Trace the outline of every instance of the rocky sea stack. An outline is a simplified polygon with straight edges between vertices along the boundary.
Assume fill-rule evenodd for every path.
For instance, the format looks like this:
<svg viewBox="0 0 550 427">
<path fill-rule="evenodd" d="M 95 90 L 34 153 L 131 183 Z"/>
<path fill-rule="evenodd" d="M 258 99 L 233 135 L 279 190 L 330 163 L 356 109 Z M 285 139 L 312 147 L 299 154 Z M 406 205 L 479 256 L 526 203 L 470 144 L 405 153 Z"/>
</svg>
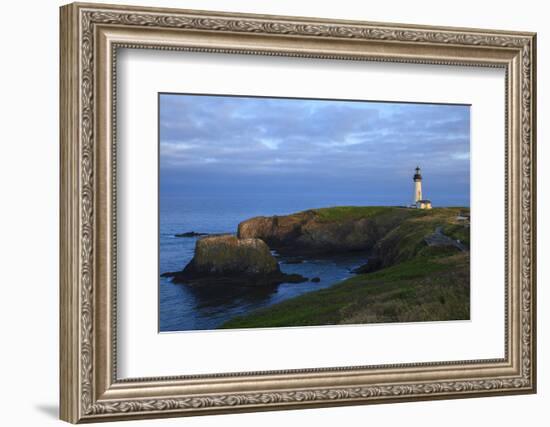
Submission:
<svg viewBox="0 0 550 427">
<path fill-rule="evenodd" d="M 300 275 L 282 273 L 276 259 L 265 242 L 257 238 L 245 238 L 241 239 L 229 234 L 204 237 L 197 240 L 193 260 L 181 271 L 161 274 L 165 277 L 171 277 L 174 283 L 183 283 L 193 285 L 226 285 L 249 286 L 273 286 L 285 282 L 302 282 L 308 280 Z"/>
</svg>

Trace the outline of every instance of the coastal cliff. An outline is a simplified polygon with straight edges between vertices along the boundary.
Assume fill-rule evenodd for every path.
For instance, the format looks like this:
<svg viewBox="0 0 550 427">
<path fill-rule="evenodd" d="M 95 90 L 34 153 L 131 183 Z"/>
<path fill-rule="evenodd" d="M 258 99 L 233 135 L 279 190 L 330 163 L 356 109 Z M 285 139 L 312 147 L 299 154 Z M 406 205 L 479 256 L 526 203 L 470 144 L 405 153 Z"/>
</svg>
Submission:
<svg viewBox="0 0 550 427">
<path fill-rule="evenodd" d="M 399 207 L 333 207 L 306 211 L 284 216 L 256 217 L 239 223 L 237 236 L 242 239 L 255 238 L 263 240 L 273 249 L 284 255 L 304 255 L 337 254 L 348 252 L 368 252 L 371 268 L 379 269 L 411 258 L 422 252 L 458 251 L 456 240 L 462 239 L 464 247 L 469 244 L 469 226 L 456 218 L 467 210 L 459 208 L 439 208 L 428 210 L 411 209 Z M 438 230 L 438 235 L 444 235 L 450 240 L 430 238 Z"/>
<path fill-rule="evenodd" d="M 398 208 L 350 208 L 315 209 L 285 217 L 261 217 L 246 221 L 239 226 L 239 236 L 257 236 L 283 252 L 294 244 L 308 251 L 326 253 L 334 249 L 349 251 L 364 250 L 368 259 L 365 265 L 356 270 L 357 275 L 331 287 L 306 294 L 228 321 L 221 328 L 235 328 L 394 322 L 457 320 L 468 319 L 470 311 L 469 280 L 469 208 L 437 208 L 429 210 Z M 360 229 L 366 233 L 367 237 L 356 236 Z"/>
<path fill-rule="evenodd" d="M 469 243 L 470 229 L 468 208 L 437 208 L 425 210 L 396 207 L 333 207 L 305 211 L 283 216 L 257 217 L 240 222 L 236 235 L 213 235 L 198 238 L 193 259 L 182 271 L 162 274 L 176 283 L 188 284 L 197 289 L 209 289 L 213 285 L 222 285 L 220 289 L 269 289 L 281 283 L 299 283 L 309 280 L 298 274 L 286 274 L 281 271 L 277 258 L 270 251 L 275 250 L 284 258 L 332 257 L 364 255 L 365 264 L 354 270 L 355 276 L 324 289 L 312 291 L 285 301 L 238 316 L 221 325 L 222 328 L 235 328 L 413 321 L 469 319 Z"/>
<path fill-rule="evenodd" d="M 305 211 L 289 215 L 251 218 L 239 224 L 237 234 L 238 238 L 258 238 L 263 240 L 272 248 L 285 255 L 299 254 L 304 255 L 338 253 L 356 251 L 366 251 L 372 249 L 376 242 L 390 230 L 408 218 L 417 215 L 415 211 L 405 208 L 383 207 L 333 207 Z"/>
</svg>

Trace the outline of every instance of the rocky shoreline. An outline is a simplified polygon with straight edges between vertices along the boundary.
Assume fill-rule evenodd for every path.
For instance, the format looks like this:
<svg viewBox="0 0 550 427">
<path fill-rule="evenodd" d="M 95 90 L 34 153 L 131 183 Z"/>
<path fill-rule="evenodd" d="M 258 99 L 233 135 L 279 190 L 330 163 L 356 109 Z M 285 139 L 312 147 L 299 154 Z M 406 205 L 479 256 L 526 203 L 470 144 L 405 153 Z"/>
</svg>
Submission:
<svg viewBox="0 0 550 427">
<path fill-rule="evenodd" d="M 463 212 L 469 213 L 468 208 L 436 208 L 429 210 L 394 208 L 359 208 L 331 208 L 296 214 L 292 218 L 252 219 L 239 228 L 243 237 L 261 236 L 282 252 L 294 242 L 306 252 L 317 251 L 321 253 L 336 247 L 347 251 L 364 250 L 366 263 L 354 270 L 355 275 L 323 289 L 316 290 L 233 318 L 222 324 L 220 328 L 242 328 L 303 326 L 455 320 L 466 320 L 470 318 L 470 272 L 469 249 L 470 233 L 469 214 L 466 221 Z M 368 222 L 373 239 L 355 236 L 356 231 L 364 228 Z"/>
<path fill-rule="evenodd" d="M 452 253 L 467 249 L 467 243 L 456 238 L 466 232 L 469 240 L 469 225 L 455 219 L 465 208 L 440 208 L 427 211 L 397 207 L 336 207 L 310 210 L 289 215 L 251 218 L 240 223 L 236 235 L 204 235 L 197 233 L 184 237 L 197 237 L 194 256 L 190 263 L 181 271 L 163 273 L 162 276 L 171 278 L 173 283 L 195 286 L 235 286 L 272 287 L 282 283 L 301 283 L 310 279 L 297 274 L 286 274 L 282 272 L 272 250 L 287 258 L 286 263 L 298 263 L 305 258 L 313 256 L 334 256 L 349 253 L 364 253 L 366 264 L 352 271 L 357 274 L 366 274 L 410 259 L 420 254 Z M 318 277 L 312 277 L 311 282 L 317 282 Z"/>
<path fill-rule="evenodd" d="M 238 227 L 237 236 L 241 238 L 259 238 L 266 242 L 270 248 L 275 249 L 282 255 L 313 255 L 365 251 L 371 250 L 378 240 L 392 228 L 401 222 L 408 214 L 408 210 L 395 208 L 371 210 L 375 215 L 369 216 L 366 209 L 363 216 L 344 215 L 331 221 L 323 215 L 323 210 L 310 210 L 284 216 L 257 217 L 241 222 Z M 378 221 L 377 216 L 384 217 L 384 221 Z"/>
</svg>

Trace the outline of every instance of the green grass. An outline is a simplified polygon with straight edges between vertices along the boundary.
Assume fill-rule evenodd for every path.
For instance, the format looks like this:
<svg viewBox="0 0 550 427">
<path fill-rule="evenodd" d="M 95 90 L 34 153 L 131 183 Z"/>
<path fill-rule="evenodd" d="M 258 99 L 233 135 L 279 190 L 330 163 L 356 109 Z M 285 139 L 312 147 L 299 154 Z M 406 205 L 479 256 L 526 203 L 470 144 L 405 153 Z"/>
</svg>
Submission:
<svg viewBox="0 0 550 427">
<path fill-rule="evenodd" d="M 431 257 L 421 256 L 406 262 L 372 273 L 353 277 L 335 286 L 306 294 L 254 312 L 246 316 L 235 318 L 225 323 L 221 328 L 244 328 L 366 323 L 469 319 L 469 258 L 465 252 L 451 256 L 441 257 Z"/>
<path fill-rule="evenodd" d="M 446 265 L 437 261 L 435 257 L 418 257 L 411 260 L 380 270 L 374 272 L 367 275 L 361 275 L 353 277 L 347 280 L 348 283 L 363 283 L 367 279 L 370 281 L 374 280 L 393 281 L 415 279 L 446 269 Z"/>
<path fill-rule="evenodd" d="M 311 292 L 231 320 L 223 324 L 220 328 L 246 328 L 392 322 L 435 321 L 469 319 L 469 254 L 451 246 L 429 247 L 423 238 L 435 232 L 436 227 L 443 227 L 443 232 L 469 246 L 469 226 L 456 220 L 456 215 L 469 210 L 465 208 L 435 208 L 431 210 L 421 210 L 392 207 L 369 206 L 365 207 L 344 206 L 319 209 L 314 210 L 320 221 L 335 222 L 368 218 L 373 220 L 373 226 L 384 233 L 375 245 L 374 252 L 383 261 L 383 269 L 370 273 L 355 276 L 329 288 Z"/>
<path fill-rule="evenodd" d="M 458 240 L 469 248 L 470 246 L 470 229 L 469 225 L 461 224 L 448 224 L 443 227 L 443 233 L 452 238 Z"/>
<path fill-rule="evenodd" d="M 408 260 L 417 256 L 439 255 L 444 254 L 448 255 L 456 252 L 456 249 L 450 248 L 431 248 L 427 246 L 424 240 L 425 237 L 435 232 L 436 228 L 442 226 L 444 231 L 446 227 L 453 227 L 451 231 L 455 232 L 456 217 L 458 213 L 465 210 L 460 208 L 435 208 L 431 210 L 420 210 L 410 209 L 406 211 L 415 213 L 402 220 L 395 226 L 382 238 L 377 243 L 375 249 L 387 266 Z M 454 235 L 449 236 L 458 239 Z M 458 227 L 465 227 L 461 225 Z"/>
<path fill-rule="evenodd" d="M 346 220 L 354 220 L 364 218 L 370 218 L 393 211 L 405 211 L 405 208 L 381 206 L 337 206 L 339 207 L 334 207 L 315 209 L 314 212 L 316 212 L 320 221 L 327 222 L 332 222 Z"/>
</svg>

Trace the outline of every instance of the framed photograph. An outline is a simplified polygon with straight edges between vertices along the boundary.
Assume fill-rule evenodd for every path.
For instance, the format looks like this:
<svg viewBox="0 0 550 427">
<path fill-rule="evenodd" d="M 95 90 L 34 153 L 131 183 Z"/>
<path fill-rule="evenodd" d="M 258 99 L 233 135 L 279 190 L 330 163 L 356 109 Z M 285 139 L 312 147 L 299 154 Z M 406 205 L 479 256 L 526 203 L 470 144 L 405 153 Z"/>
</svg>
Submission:
<svg viewBox="0 0 550 427">
<path fill-rule="evenodd" d="M 536 233 L 535 130 L 536 36 L 532 33 L 88 4 L 72 4 L 61 7 L 61 213 L 60 354 L 61 418 L 72 423 L 252 411 L 530 393 L 536 392 Z"/>
</svg>

